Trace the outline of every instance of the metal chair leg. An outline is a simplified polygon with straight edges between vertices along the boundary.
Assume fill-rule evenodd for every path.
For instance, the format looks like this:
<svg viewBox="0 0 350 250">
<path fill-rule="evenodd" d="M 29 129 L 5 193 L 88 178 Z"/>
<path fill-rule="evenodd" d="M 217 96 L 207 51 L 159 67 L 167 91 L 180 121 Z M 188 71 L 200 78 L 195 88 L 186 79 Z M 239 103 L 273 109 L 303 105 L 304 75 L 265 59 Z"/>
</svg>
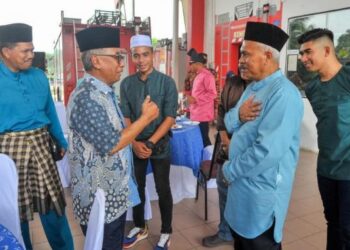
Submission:
<svg viewBox="0 0 350 250">
<path fill-rule="evenodd" d="M 205 180 L 204 188 L 205 198 L 205 221 L 209 220 L 208 219 L 208 205 L 207 190 L 207 180 Z"/>
<path fill-rule="evenodd" d="M 198 172 L 197 181 L 196 190 L 196 194 L 195 199 L 198 200 L 199 192 L 199 184 L 200 186 L 199 179 L 201 174 L 202 173 Z"/>
</svg>

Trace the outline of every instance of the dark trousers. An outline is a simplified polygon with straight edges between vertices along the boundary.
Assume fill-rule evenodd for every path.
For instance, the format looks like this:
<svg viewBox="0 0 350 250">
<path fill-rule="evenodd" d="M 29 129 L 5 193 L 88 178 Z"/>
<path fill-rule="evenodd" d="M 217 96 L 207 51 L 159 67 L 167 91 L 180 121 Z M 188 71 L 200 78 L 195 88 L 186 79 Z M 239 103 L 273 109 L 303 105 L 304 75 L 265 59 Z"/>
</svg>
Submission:
<svg viewBox="0 0 350 250">
<path fill-rule="evenodd" d="M 209 145 L 211 145 L 211 142 L 209 138 L 209 122 L 200 122 L 199 125 L 203 141 L 204 148 L 205 147 Z"/>
<path fill-rule="evenodd" d="M 108 224 L 104 224 L 104 230 L 103 243 L 102 250 L 122 250 L 123 248 L 123 242 L 125 225 L 126 217 L 126 213 L 124 213 L 124 214 L 114 221 Z M 84 236 L 86 236 L 87 230 L 87 225 L 80 225 Z"/>
<path fill-rule="evenodd" d="M 234 249 L 237 250 L 281 250 L 282 248 L 281 243 L 279 243 L 275 242 L 273 235 L 274 227 L 274 223 L 269 229 L 260 235 L 253 239 L 248 239 L 241 236 L 235 232 L 231 229 L 231 232 L 234 239 Z"/>
<path fill-rule="evenodd" d="M 324 212 L 327 223 L 327 250 L 350 250 L 350 181 L 333 180 L 322 176 L 318 175 L 318 184 L 320 193 L 324 208 Z"/>
<path fill-rule="evenodd" d="M 52 249 L 57 250 L 74 250 L 73 240 L 67 219 L 65 215 L 59 216 L 54 210 L 50 210 L 47 214 L 39 214 L 40 219 L 49 243 Z M 21 229 L 24 242 L 27 250 L 33 250 L 30 238 L 29 224 L 28 221 L 22 221 L 21 224 Z"/>
<path fill-rule="evenodd" d="M 170 186 L 169 176 L 170 172 L 170 159 L 171 158 L 167 157 L 162 159 L 150 159 L 152 166 L 156 190 L 159 198 L 159 205 L 161 217 L 162 224 L 161 229 L 161 233 L 172 233 L 172 229 L 171 225 L 172 221 L 172 215 L 173 203 L 171 191 Z M 134 168 L 136 181 L 138 186 L 138 190 L 141 201 L 141 203 L 133 208 L 133 218 L 135 226 L 141 228 L 145 227 L 144 211 L 145 199 L 145 190 L 148 159 L 140 159 L 134 155 Z"/>
</svg>

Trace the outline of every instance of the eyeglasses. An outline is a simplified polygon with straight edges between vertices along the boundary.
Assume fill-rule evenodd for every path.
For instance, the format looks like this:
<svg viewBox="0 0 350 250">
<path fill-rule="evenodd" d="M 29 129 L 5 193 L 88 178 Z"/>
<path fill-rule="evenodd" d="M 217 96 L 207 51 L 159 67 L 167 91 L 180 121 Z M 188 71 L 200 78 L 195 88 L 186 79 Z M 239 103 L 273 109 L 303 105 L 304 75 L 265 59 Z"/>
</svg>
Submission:
<svg viewBox="0 0 350 250">
<path fill-rule="evenodd" d="M 118 63 L 122 62 L 123 60 L 124 62 L 125 56 L 118 52 L 117 53 L 113 55 L 114 54 L 95 54 L 93 55 L 100 56 L 106 56 L 111 57 L 117 60 Z"/>
</svg>

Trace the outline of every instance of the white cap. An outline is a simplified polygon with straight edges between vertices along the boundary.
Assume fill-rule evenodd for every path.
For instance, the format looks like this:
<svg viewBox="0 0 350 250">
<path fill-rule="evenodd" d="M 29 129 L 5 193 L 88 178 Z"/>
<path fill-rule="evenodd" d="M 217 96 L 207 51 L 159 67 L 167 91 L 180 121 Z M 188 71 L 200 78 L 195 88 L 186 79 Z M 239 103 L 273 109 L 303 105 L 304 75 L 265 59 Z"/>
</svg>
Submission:
<svg viewBox="0 0 350 250">
<path fill-rule="evenodd" d="M 130 42 L 130 48 L 140 47 L 144 46 L 145 47 L 153 47 L 152 45 L 151 38 L 147 35 L 142 35 L 138 34 L 140 35 L 135 35 L 131 37 Z"/>
</svg>

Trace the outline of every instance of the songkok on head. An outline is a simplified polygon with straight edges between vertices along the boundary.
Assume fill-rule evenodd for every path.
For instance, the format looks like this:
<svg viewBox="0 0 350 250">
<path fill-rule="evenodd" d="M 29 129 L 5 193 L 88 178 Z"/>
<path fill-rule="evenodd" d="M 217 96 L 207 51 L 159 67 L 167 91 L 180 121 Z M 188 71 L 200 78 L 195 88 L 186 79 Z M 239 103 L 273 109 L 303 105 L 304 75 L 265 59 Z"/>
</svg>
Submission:
<svg viewBox="0 0 350 250">
<path fill-rule="evenodd" d="M 271 24 L 259 22 L 248 22 L 246 26 L 244 40 L 254 41 L 268 45 L 274 48 L 280 52 L 282 48 L 288 39 L 289 37 L 283 30 L 276 26 Z"/>
<path fill-rule="evenodd" d="M 120 36 L 119 29 L 114 27 L 89 27 L 76 33 L 76 39 L 78 43 L 80 51 L 82 52 L 94 49 L 107 48 L 119 48 L 120 46 Z"/>
<path fill-rule="evenodd" d="M 11 24 L 0 26 L 0 42 L 7 43 L 28 42 L 32 42 L 32 27 L 26 24 L 22 23 L 15 23 Z"/>
<path fill-rule="evenodd" d="M 138 34 L 131 37 L 130 42 L 130 48 L 141 47 L 153 47 L 152 45 L 151 38 L 147 35 Z"/>
<path fill-rule="evenodd" d="M 36 67 L 42 69 L 40 70 L 46 71 L 46 56 L 45 52 L 34 52 L 34 57 L 32 63 L 32 67 Z"/>
<path fill-rule="evenodd" d="M 207 63 L 207 59 L 208 55 L 205 53 L 199 53 L 200 58 L 203 64 L 206 64 Z"/>
<path fill-rule="evenodd" d="M 190 62 L 193 63 L 197 63 L 197 62 L 199 63 L 206 64 L 207 60 L 207 54 L 205 53 L 197 53 L 197 51 L 193 48 L 191 48 L 187 53 L 188 56 L 190 56 Z"/>
</svg>

